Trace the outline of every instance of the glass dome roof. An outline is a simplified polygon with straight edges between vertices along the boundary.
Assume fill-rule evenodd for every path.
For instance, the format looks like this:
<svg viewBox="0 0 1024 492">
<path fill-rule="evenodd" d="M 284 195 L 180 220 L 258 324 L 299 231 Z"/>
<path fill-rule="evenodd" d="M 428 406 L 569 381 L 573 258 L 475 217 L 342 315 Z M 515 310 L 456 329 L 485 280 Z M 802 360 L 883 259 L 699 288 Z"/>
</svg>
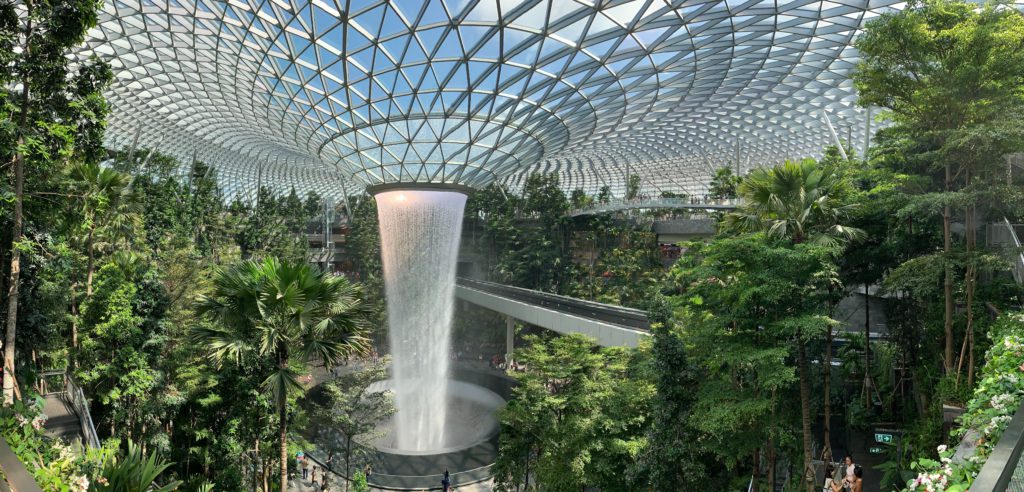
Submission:
<svg viewBox="0 0 1024 492">
<path fill-rule="evenodd" d="M 532 171 L 558 172 L 565 187 L 595 191 L 605 184 L 621 191 L 626 173 L 642 176 L 644 190 L 702 193 L 716 167 L 748 168 L 815 154 L 834 140 L 828 126 L 860 148 L 868 128 L 848 76 L 857 59 L 851 42 L 868 19 L 904 4 L 885 0 L 746 0 L 609 0 L 398 0 L 386 1 L 205 0 L 107 1 L 81 55 L 95 54 L 112 63 L 116 78 L 109 94 L 113 108 L 107 137 L 114 148 L 136 142 L 188 160 L 197 158 L 215 165 L 229 194 L 248 194 L 260 183 L 336 196 L 360 192 L 365 185 L 401 182 L 455 183 L 478 187 L 497 180 L 515 187 Z"/>
</svg>

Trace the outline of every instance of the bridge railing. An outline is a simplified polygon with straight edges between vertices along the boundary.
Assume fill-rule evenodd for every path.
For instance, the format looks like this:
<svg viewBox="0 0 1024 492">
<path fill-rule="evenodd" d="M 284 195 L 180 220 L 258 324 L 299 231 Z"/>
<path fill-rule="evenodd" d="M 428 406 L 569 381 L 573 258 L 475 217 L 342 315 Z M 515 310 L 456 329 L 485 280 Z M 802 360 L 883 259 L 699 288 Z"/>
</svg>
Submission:
<svg viewBox="0 0 1024 492">
<path fill-rule="evenodd" d="M 976 479 L 970 488 L 970 492 L 1003 492 L 1009 490 L 1020 490 L 1024 485 L 1024 463 L 1020 462 L 1024 450 L 1024 401 L 1006 428 L 992 452 L 985 462 Z"/>
<path fill-rule="evenodd" d="M 42 492 L 42 490 L 36 482 L 31 474 L 11 449 L 5 439 L 0 439 L 0 474 L 3 478 L 0 481 L 0 492 Z"/>
<path fill-rule="evenodd" d="M 89 409 L 89 403 L 83 391 L 66 371 L 60 370 L 45 371 L 40 374 L 38 392 L 44 396 L 59 394 L 63 396 L 79 418 L 80 425 L 85 443 L 89 448 L 97 448 L 101 446 Z M 56 378 L 59 384 L 54 384 Z"/>
<path fill-rule="evenodd" d="M 635 329 L 646 331 L 650 329 L 650 323 L 646 311 L 601 303 L 501 284 L 458 277 L 459 285 L 478 290 L 577 316 L 589 318 Z"/>
<path fill-rule="evenodd" d="M 1013 276 L 1017 283 L 1024 284 L 1024 252 L 1020 236 L 1018 233 L 1018 228 L 1024 230 L 1024 225 L 1018 224 L 1011 224 L 1008 219 L 1004 217 L 1002 222 L 998 222 L 989 226 L 989 243 L 995 245 L 1003 245 L 1014 249 L 1011 260 L 1013 265 L 1011 267 Z"/>
<path fill-rule="evenodd" d="M 593 204 L 587 207 L 571 210 L 568 214 L 572 216 L 601 213 L 629 209 L 656 208 L 735 208 L 742 204 L 739 199 L 701 199 L 685 197 L 683 198 L 656 198 L 612 199 L 607 202 Z"/>
</svg>

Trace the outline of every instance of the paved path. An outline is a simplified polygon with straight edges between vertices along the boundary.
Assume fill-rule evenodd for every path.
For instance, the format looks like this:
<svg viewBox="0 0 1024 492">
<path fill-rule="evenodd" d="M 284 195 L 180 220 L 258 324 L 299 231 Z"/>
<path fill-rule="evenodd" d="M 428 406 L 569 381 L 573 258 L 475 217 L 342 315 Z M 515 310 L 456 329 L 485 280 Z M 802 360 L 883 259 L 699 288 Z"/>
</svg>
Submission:
<svg viewBox="0 0 1024 492">
<path fill-rule="evenodd" d="M 81 440 L 82 436 L 79 418 L 70 405 L 61 394 L 52 394 L 45 397 L 43 411 L 47 418 L 45 425 L 46 435 L 53 438 L 60 438 L 66 442 L 72 442 L 76 440 Z"/>
</svg>

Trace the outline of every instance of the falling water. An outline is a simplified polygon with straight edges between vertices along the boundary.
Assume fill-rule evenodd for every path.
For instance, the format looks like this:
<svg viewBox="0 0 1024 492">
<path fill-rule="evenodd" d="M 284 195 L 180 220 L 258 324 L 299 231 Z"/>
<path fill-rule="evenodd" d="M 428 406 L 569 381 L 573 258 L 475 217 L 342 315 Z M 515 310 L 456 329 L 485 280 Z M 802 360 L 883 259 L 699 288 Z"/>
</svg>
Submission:
<svg viewBox="0 0 1024 492">
<path fill-rule="evenodd" d="M 399 449 L 423 451 L 443 448 L 445 444 L 446 403 L 454 287 L 465 195 L 446 191 L 401 190 L 376 193 L 391 348 L 393 385 L 397 410 L 394 424 Z"/>
</svg>

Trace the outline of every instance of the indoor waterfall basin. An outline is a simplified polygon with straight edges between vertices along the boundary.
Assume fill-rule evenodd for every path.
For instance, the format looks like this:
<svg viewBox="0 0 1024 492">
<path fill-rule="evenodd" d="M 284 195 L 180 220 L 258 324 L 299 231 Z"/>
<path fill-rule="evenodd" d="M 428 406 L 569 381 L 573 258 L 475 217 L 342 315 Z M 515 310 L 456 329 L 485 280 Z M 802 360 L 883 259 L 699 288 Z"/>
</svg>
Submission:
<svg viewBox="0 0 1024 492">
<path fill-rule="evenodd" d="M 391 490 L 438 488 L 444 471 L 449 470 L 454 484 L 464 484 L 491 478 L 490 468 L 496 459 L 499 427 L 496 414 L 510 396 L 511 380 L 500 372 L 481 368 L 453 367 L 451 356 L 455 285 L 464 208 L 469 188 L 446 184 L 389 184 L 369 188 L 377 206 L 388 325 L 388 353 L 391 359 L 390 378 L 371 390 L 387 389 L 392 392 L 397 412 L 392 418 L 378 424 L 379 436 L 359 444 L 369 451 L 367 459 L 373 471 L 368 482 L 374 486 Z"/>
<path fill-rule="evenodd" d="M 377 436 L 354 444 L 362 456 L 353 460 L 352 471 L 360 470 L 368 463 L 373 471 L 367 483 L 377 488 L 392 490 L 416 490 L 439 489 L 442 473 L 447 469 L 451 474 L 453 484 L 462 485 L 488 480 L 492 476 L 491 468 L 497 457 L 499 430 L 497 414 L 511 396 L 514 380 L 500 372 L 475 365 L 458 363 L 452 366 L 447 391 L 449 424 L 443 433 L 445 439 L 437 449 L 423 450 L 401 449 L 394 433 L 396 419 L 388 419 L 378 423 Z M 390 379 L 369 387 L 368 392 L 392 388 Z M 320 450 L 310 453 L 313 458 L 321 463 L 326 462 L 327 456 Z M 344 475 L 343 460 L 336 456 L 334 471 Z M 311 421 L 309 431 L 323 431 L 319 422 Z M 319 385 L 310 391 L 309 398 L 318 399 Z"/>
</svg>

